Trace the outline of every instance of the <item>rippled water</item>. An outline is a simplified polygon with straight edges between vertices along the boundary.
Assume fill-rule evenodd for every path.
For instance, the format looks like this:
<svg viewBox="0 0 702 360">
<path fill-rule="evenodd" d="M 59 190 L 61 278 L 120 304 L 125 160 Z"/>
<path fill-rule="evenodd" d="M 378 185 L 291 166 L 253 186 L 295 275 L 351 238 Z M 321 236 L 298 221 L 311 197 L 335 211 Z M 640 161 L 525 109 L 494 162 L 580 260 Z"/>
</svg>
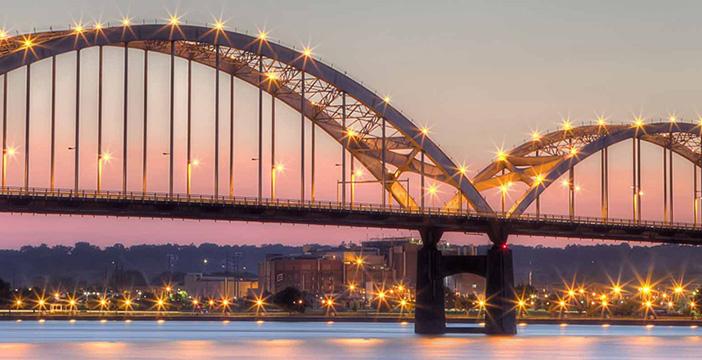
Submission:
<svg viewBox="0 0 702 360">
<path fill-rule="evenodd" d="M 412 324 L 383 323 L 235 322 L 136 322 L 112 321 L 104 323 L 93 321 L 48 321 L 41 323 L 37 321 L 10 322 L 0 321 L 0 359 L 53 358 L 72 359 L 94 358 L 105 359 L 136 359 L 161 358 L 189 360 L 223 358 L 278 359 L 324 359 L 389 358 L 396 359 L 486 358 L 525 359 L 641 358 L 660 359 L 700 358 L 702 347 L 702 328 L 656 326 L 651 328 L 639 326 L 588 326 L 528 325 L 519 329 L 519 335 L 512 337 L 487 337 L 483 335 L 449 335 L 437 337 L 423 337 L 414 334 Z"/>
</svg>

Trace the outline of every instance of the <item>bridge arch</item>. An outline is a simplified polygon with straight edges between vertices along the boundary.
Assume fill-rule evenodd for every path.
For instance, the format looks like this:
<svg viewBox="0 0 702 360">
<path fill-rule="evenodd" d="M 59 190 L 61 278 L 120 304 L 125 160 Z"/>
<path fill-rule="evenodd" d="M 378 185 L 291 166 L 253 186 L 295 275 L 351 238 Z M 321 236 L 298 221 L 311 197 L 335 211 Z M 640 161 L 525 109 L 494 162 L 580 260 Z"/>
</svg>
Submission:
<svg viewBox="0 0 702 360">
<path fill-rule="evenodd" d="M 506 183 L 523 182 L 529 187 L 512 205 L 506 215 L 521 216 L 537 197 L 570 169 L 594 154 L 623 141 L 636 138 L 668 149 L 694 164 L 700 167 L 702 147 L 702 127 L 698 124 L 679 122 L 660 122 L 655 123 L 632 125 L 588 125 L 567 129 L 563 129 L 539 136 L 502 154 L 473 178 L 472 182 L 479 191 L 496 188 Z"/>
<path fill-rule="evenodd" d="M 465 177 L 459 174 L 457 165 L 421 129 L 384 99 L 343 73 L 296 50 L 250 35 L 198 26 L 148 24 L 90 29 L 78 33 L 74 31 L 53 31 L 22 35 L 0 40 L 0 74 L 61 54 L 96 46 L 125 46 L 164 53 L 169 53 L 174 45 L 174 55 L 214 67 L 217 55 L 216 48 L 220 47 L 220 70 L 258 87 L 279 99 L 314 123 L 341 144 L 380 181 L 385 178 L 385 188 L 404 208 L 417 208 L 416 201 L 409 196 L 409 192 L 397 179 L 402 172 L 418 172 L 423 168 L 425 176 L 446 183 L 460 191 L 471 206 L 480 212 L 493 212 L 488 203 Z M 279 80 L 271 86 L 262 86 L 264 75 L 259 70 L 279 72 Z M 392 131 L 385 137 L 386 147 L 382 148 L 380 135 L 382 123 Z M 342 111 L 346 112 L 351 123 L 344 128 L 341 123 Z M 353 128 L 357 136 L 353 141 L 348 140 L 347 129 Z M 382 167 L 383 151 L 385 155 L 385 164 L 395 166 L 395 172 Z M 422 152 L 431 162 L 420 163 L 419 156 Z M 309 87 L 303 99 L 302 84 Z M 304 73 L 312 78 L 303 79 Z"/>
</svg>

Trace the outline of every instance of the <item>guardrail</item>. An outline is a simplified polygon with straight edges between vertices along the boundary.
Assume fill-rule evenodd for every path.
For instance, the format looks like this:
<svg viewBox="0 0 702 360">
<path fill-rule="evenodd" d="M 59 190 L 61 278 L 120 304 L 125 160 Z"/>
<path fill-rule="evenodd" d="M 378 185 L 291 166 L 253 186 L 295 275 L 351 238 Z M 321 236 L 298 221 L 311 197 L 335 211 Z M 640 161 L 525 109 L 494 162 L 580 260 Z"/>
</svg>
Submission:
<svg viewBox="0 0 702 360">
<path fill-rule="evenodd" d="M 658 229 L 664 228 L 669 229 L 702 230 L 702 224 L 643 220 L 635 221 L 631 219 L 611 218 L 604 219 L 596 217 L 556 215 L 548 214 L 522 214 L 518 216 L 510 216 L 500 213 L 482 213 L 471 211 L 431 207 L 419 208 L 407 208 L 365 203 L 344 203 L 332 201 L 304 201 L 292 199 L 277 199 L 235 196 L 218 196 L 195 194 L 172 194 L 156 192 L 131 192 L 82 190 L 35 188 L 6 187 L 0 190 L 0 198 L 4 196 L 26 196 L 36 198 L 57 198 L 95 200 L 112 200 L 145 201 L 167 203 L 260 206 L 283 208 L 320 209 L 372 212 L 391 214 L 411 214 L 433 216 L 444 216 L 483 219 L 513 220 L 518 221 L 579 224 L 588 225 L 606 225 Z"/>
</svg>

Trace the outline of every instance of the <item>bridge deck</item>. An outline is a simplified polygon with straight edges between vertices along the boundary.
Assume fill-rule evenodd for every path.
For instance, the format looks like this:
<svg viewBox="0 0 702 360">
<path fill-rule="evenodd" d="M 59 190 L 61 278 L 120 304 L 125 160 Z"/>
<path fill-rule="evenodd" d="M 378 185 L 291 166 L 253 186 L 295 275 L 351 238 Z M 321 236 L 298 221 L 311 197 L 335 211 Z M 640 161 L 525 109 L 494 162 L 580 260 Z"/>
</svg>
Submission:
<svg viewBox="0 0 702 360">
<path fill-rule="evenodd" d="M 0 212 L 15 213 L 52 214 L 211 220 L 220 221 L 241 221 L 363 227 L 388 228 L 416 230 L 427 227 L 433 227 L 449 232 L 485 233 L 497 226 L 503 226 L 509 234 L 534 236 L 633 241 L 702 245 L 702 226 L 697 224 L 650 221 L 635 222 L 627 219 L 603 219 L 592 217 L 524 214 L 517 217 L 509 217 L 492 213 L 460 212 L 434 208 L 408 209 L 367 204 L 342 204 L 337 202 L 260 199 L 247 197 L 218 197 L 180 194 L 171 196 L 162 193 L 104 192 L 62 190 L 7 188 L 0 192 Z"/>
</svg>

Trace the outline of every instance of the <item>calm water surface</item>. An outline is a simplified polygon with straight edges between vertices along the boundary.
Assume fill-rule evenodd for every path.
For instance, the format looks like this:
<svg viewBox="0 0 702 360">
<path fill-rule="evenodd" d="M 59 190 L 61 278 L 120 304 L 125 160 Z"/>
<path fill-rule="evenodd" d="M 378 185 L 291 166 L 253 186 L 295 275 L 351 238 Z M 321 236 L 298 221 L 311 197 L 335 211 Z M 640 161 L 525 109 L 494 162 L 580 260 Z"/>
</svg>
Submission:
<svg viewBox="0 0 702 360">
<path fill-rule="evenodd" d="M 422 337 L 414 335 L 412 324 L 357 323 L 209 322 L 135 322 L 112 321 L 104 323 L 93 321 L 47 321 L 43 323 L 36 321 L 10 322 L 0 321 L 0 359 L 139 359 L 160 358 L 193 360 L 198 359 L 238 358 L 261 359 L 354 359 L 367 358 L 412 359 L 494 358 L 509 359 L 581 359 L 586 358 L 619 359 L 623 358 L 660 359 L 700 358 L 702 354 L 702 328 L 656 326 L 651 328 L 639 326 L 586 326 L 530 325 L 520 327 L 518 337 L 488 337 L 481 335 L 449 335 L 438 337 Z"/>
</svg>

